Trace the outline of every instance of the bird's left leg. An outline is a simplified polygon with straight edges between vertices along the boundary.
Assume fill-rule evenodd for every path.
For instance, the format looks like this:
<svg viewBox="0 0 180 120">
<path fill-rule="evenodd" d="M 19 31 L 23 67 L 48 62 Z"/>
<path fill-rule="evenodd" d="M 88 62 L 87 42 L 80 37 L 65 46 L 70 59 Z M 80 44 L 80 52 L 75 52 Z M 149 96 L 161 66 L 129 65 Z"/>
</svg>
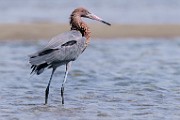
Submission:
<svg viewBox="0 0 180 120">
<path fill-rule="evenodd" d="M 49 92 L 49 86 L 50 86 L 53 75 L 56 69 L 57 68 L 53 68 L 49 82 L 47 87 L 45 91 L 45 104 L 47 104 Z"/>
<path fill-rule="evenodd" d="M 62 100 L 62 104 L 64 104 L 64 85 L 66 81 L 69 70 L 71 66 L 71 62 L 70 62 L 66 64 L 66 69 L 64 78 L 61 89 L 61 94 Z"/>
</svg>

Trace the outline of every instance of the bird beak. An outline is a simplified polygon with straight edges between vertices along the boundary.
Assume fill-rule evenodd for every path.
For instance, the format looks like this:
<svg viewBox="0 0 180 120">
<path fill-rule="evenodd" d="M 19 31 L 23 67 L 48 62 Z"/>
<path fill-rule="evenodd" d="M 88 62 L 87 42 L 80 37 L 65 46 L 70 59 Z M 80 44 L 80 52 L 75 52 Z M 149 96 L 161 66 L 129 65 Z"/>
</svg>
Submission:
<svg viewBox="0 0 180 120">
<path fill-rule="evenodd" d="M 111 24 L 107 22 L 95 15 L 91 13 L 90 12 L 87 16 L 86 14 L 86 17 L 91 19 L 94 20 L 98 21 L 110 26 Z"/>
</svg>

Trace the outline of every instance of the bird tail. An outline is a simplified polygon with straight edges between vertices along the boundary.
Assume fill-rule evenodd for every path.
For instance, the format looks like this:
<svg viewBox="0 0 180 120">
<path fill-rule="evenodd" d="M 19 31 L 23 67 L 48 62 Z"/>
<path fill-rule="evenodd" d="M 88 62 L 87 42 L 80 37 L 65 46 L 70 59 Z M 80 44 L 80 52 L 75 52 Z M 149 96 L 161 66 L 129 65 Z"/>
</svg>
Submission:
<svg viewBox="0 0 180 120">
<path fill-rule="evenodd" d="M 47 66 L 48 68 L 48 64 L 45 62 L 44 61 L 42 57 L 43 56 L 35 55 L 36 54 L 28 56 L 30 57 L 29 61 L 31 65 L 31 70 L 32 68 L 31 74 L 34 73 L 36 73 L 38 75 L 42 73 Z"/>
<path fill-rule="evenodd" d="M 42 73 L 47 66 L 48 68 L 48 64 L 46 63 L 42 63 L 44 64 L 36 65 L 32 65 L 31 68 L 32 70 L 30 74 L 35 73 L 38 75 Z"/>
</svg>

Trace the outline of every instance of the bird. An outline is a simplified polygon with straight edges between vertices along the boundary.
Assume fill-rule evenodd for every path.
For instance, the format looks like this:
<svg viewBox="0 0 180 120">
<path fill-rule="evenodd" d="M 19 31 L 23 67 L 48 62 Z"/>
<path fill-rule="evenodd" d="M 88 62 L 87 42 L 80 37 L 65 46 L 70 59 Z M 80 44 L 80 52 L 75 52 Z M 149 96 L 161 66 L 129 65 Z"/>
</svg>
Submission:
<svg viewBox="0 0 180 120">
<path fill-rule="evenodd" d="M 29 56 L 29 62 L 31 65 L 31 74 L 33 73 L 39 75 L 46 69 L 52 69 L 52 72 L 47 86 L 45 92 L 45 104 L 49 103 L 48 102 L 49 89 L 53 75 L 56 69 L 60 66 L 65 65 L 65 73 L 63 81 L 61 88 L 61 92 L 62 104 L 64 104 L 64 88 L 69 70 L 71 67 L 72 62 L 76 60 L 80 54 L 82 54 L 89 44 L 90 40 L 90 36 L 91 32 L 89 28 L 85 22 L 81 19 L 82 17 L 87 18 L 98 21 L 110 26 L 111 24 L 105 21 L 99 17 L 94 14 L 90 12 L 85 8 L 81 7 L 79 7 L 74 10 L 73 11 L 70 16 L 70 22 L 69 22 L 71 27 L 69 31 L 62 33 L 52 38 L 47 44 L 47 45 L 40 50 L 30 55 Z"/>
</svg>

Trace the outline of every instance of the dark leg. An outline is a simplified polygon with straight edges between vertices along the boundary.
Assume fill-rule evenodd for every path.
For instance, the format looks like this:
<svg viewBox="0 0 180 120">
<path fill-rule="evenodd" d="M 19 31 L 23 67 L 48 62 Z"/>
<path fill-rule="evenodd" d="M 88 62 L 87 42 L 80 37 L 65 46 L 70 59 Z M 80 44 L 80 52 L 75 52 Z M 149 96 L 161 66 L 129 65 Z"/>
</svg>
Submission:
<svg viewBox="0 0 180 120">
<path fill-rule="evenodd" d="M 47 87 L 45 91 L 45 104 L 47 104 L 49 91 L 49 86 L 50 86 L 53 75 L 56 69 L 57 68 L 53 68 L 49 82 Z"/>
<path fill-rule="evenodd" d="M 63 105 L 64 103 L 64 87 L 62 83 L 61 91 L 62 103 Z"/>
<path fill-rule="evenodd" d="M 66 81 L 68 73 L 69 70 L 71 66 L 71 62 L 70 62 L 66 64 L 66 69 L 64 78 L 63 83 L 61 89 L 61 94 L 62 100 L 62 104 L 64 104 L 64 85 Z"/>
</svg>

